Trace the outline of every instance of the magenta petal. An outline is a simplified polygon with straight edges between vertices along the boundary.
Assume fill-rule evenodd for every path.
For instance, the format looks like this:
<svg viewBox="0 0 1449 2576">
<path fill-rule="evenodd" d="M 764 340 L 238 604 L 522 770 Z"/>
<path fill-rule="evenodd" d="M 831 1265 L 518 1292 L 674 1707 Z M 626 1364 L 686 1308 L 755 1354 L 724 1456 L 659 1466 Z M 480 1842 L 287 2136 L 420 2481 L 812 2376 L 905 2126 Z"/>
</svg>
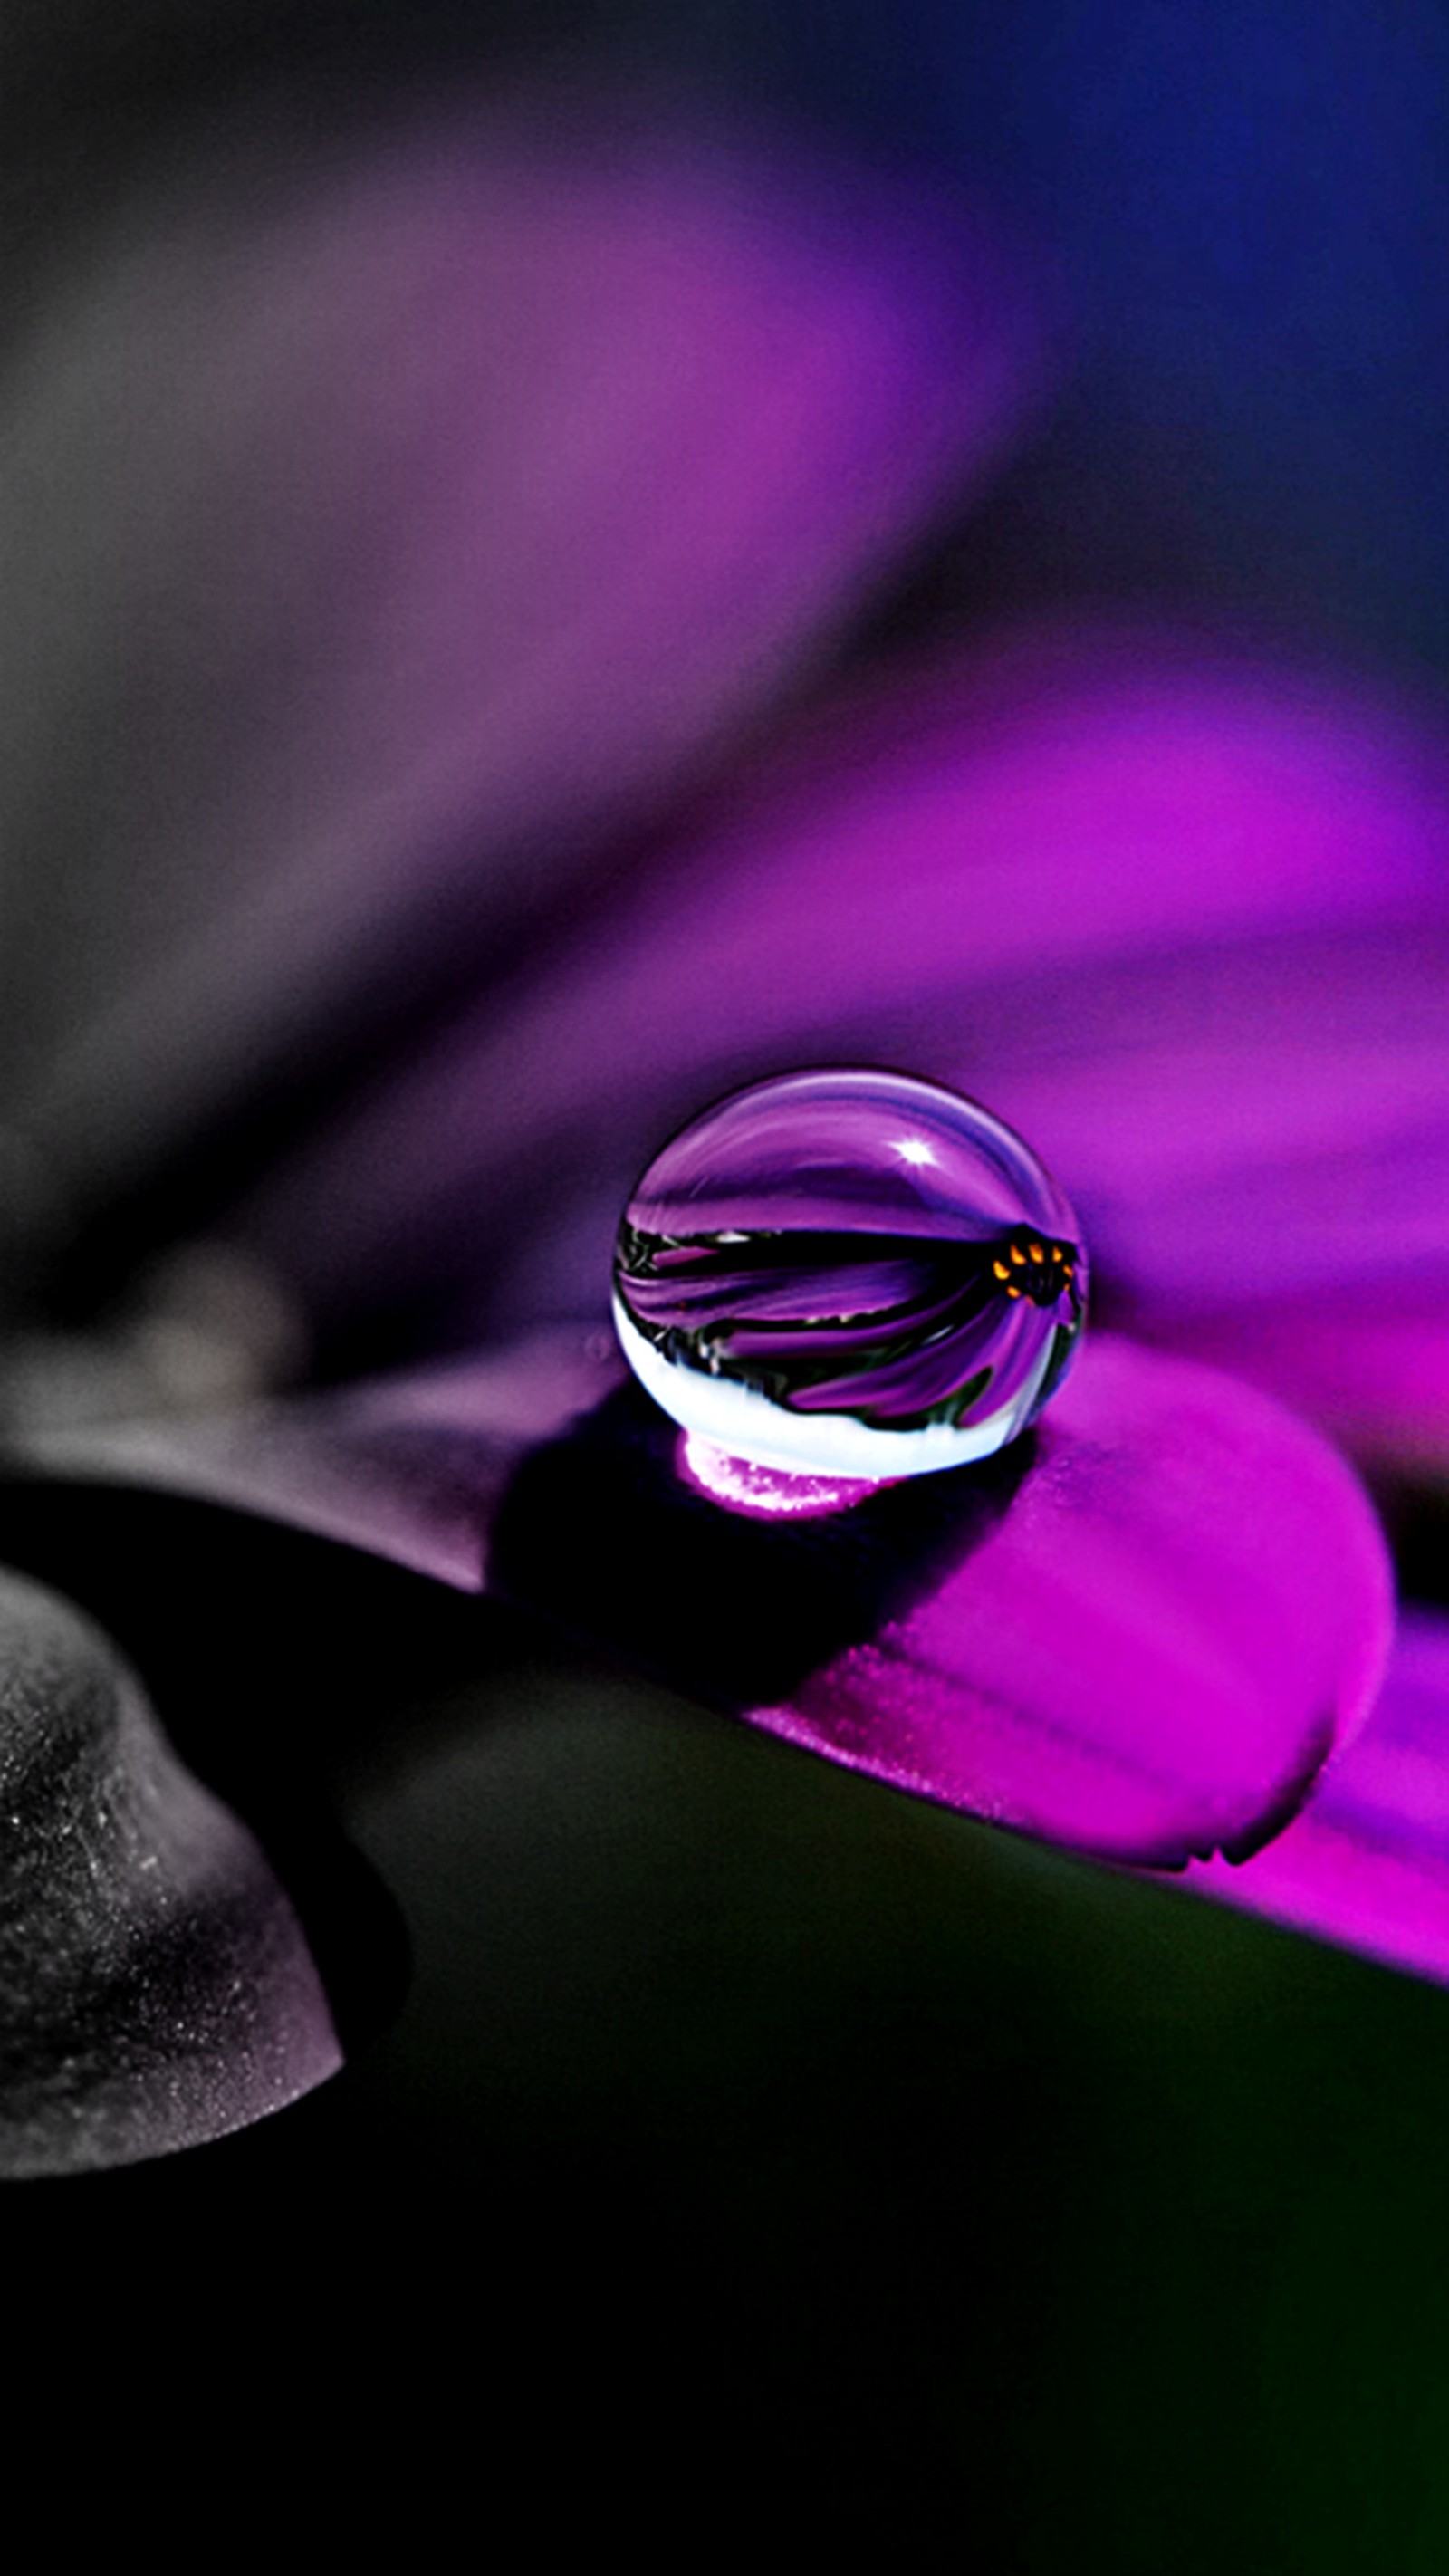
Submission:
<svg viewBox="0 0 1449 2576">
<path fill-rule="evenodd" d="M 1362 1733 L 1328 1766 L 1309 1804 L 1275 1841 L 1240 1868 L 1216 1860 L 1192 1871 L 1186 1883 L 1193 1889 L 1402 1968 L 1449 1982 L 1449 1621 L 1416 1612 L 1403 1620 L 1382 1693 Z"/>
<path fill-rule="evenodd" d="M 6 386 L 6 706 L 0 837 L 38 855 L 38 892 L 13 870 L 4 893 L 0 1073 L 9 1115 L 77 1185 L 104 1185 L 299 1046 L 458 935 L 486 957 L 501 921 L 535 916 L 742 720 L 789 686 L 897 554 L 1006 435 L 1038 373 L 1039 327 L 1017 279 L 975 220 L 791 154 L 551 96 L 341 140 L 267 136 L 111 229 L 92 275 L 79 274 Z"/>
<path fill-rule="evenodd" d="M 1387 1653 L 1392 1597 L 1383 1540 L 1361 1489 L 1333 1451 L 1269 1399 L 1199 1366 L 1098 1335 L 1040 1423 L 1035 1456 L 1003 1510 L 982 1522 L 974 1477 L 922 1481 L 959 1498 L 960 1522 L 934 1534 L 924 1592 L 844 1652 L 831 1647 L 786 1700 L 743 1712 L 776 1733 L 912 1791 L 1113 1858 L 1170 1867 L 1215 1849 L 1246 1850 L 1277 1829 L 1369 1706 Z M 479 1362 L 219 1423 L 82 1432 L 30 1442 L 30 1471 L 189 1493 L 346 1541 L 467 1590 L 488 1582 L 491 1541 L 527 1470 L 619 1384 L 620 1365 L 601 1338 L 549 1334 Z M 631 1544 L 627 1459 L 606 1446 L 593 1454 L 591 1486 L 553 1485 L 531 1507 L 533 1563 L 515 1551 L 509 1590 L 643 1664 L 708 1693 L 719 1673 L 699 1671 L 687 1598 L 651 1589 L 649 1548 Z M 685 1557 L 716 1622 L 733 1598 L 742 1673 L 752 1658 L 733 1517 L 666 1485 L 656 1540 L 693 1515 Z M 787 1620 L 791 1561 L 778 1552 L 758 1568 Z M 621 1624 L 612 1618 L 619 1560 L 623 1548 L 635 1606 Z M 847 1592 L 855 1584 L 849 1518 L 841 1522 Z M 820 1571 L 816 1541 L 801 1596 Z M 599 1562 L 574 1578 L 579 1548 Z"/>
<path fill-rule="evenodd" d="M 1177 1867 L 1193 1855 L 1253 1849 L 1301 1803 L 1326 1756 L 1365 1716 L 1382 1670 L 1391 1627 L 1391 1585 L 1381 1536 L 1361 1492 L 1335 1453 L 1272 1403 L 1207 1370 L 1098 1337 L 1041 1423 L 1038 1458 L 1007 1512 L 976 1550 L 907 1613 L 815 1675 L 786 1704 L 749 1711 L 757 1724 L 894 1784 L 1102 1856 Z"/>
<path fill-rule="evenodd" d="M 1387 1281 L 1356 1301 L 1343 1296 L 1256 1301 L 1203 1314 L 1150 1313 L 1142 1319 L 1153 1341 L 1190 1350 L 1274 1394 L 1314 1421 L 1367 1466 L 1442 1485 L 1449 1468 L 1449 1278 Z"/>
<path fill-rule="evenodd" d="M 128 2163 L 220 2137 L 283 2107 L 338 2071 L 340 2052 L 326 1998 L 294 1912 L 251 1834 L 179 1764 L 135 1681 L 98 1630 L 58 1596 L 6 1573 L 0 1585 L 0 2175 L 49 2174 Z"/>
<path fill-rule="evenodd" d="M 650 882 L 443 1045 L 278 1183 L 251 1214 L 258 1237 L 319 1296 L 342 1304 L 437 1267 L 489 1212 L 490 1258 L 524 1194 L 531 1220 L 504 1317 L 575 1307 L 603 1271 L 619 1199 L 664 1132 L 730 1082 L 806 1060 L 898 1061 L 975 1093 L 1017 1123 L 1075 1196 L 1110 1272 L 1230 1253 L 1241 1264 L 1263 1229 L 1230 1222 L 1235 1181 L 1338 1138 L 1344 1161 L 1444 1104 L 1439 917 L 1449 836 L 1449 769 L 1414 725 L 1362 692 L 1155 633 L 1012 634 L 970 659 L 834 713 L 802 747 L 717 808 Z M 1314 1095 L 1329 1050 L 1341 1064 L 1329 1105 Z M 540 1172 L 550 1174 L 549 1229 L 537 1225 Z M 1171 1223 L 1201 1204 L 1202 1217 L 1178 1242 Z"/>
<path fill-rule="evenodd" d="M 994 1048 L 994 1080 L 1006 1113 L 1035 1136 L 1093 1213 L 1093 1240 L 1118 1282 L 1165 1311 L 1318 1291 L 1327 1301 L 1388 1281 L 1449 1277 L 1449 916 L 1426 899 L 1411 922 L 1184 951 L 1096 977 L 1092 991 L 1060 983 L 1027 997 Z M 934 1029 L 927 1045 L 950 1044 L 947 1032 Z"/>
</svg>

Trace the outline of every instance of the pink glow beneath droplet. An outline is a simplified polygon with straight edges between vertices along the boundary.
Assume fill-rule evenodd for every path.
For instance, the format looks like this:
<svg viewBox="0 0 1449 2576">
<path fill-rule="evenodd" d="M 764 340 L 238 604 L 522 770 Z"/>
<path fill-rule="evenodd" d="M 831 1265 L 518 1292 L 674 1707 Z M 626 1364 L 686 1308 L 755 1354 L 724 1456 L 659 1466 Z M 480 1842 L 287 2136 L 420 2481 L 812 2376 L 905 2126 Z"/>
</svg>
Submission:
<svg viewBox="0 0 1449 2576">
<path fill-rule="evenodd" d="M 822 1517 L 841 1511 L 883 1488 L 879 1480 L 793 1474 L 739 1458 L 695 1433 L 682 1433 L 676 1451 L 676 1466 L 682 1478 L 699 1492 L 732 1511 L 764 1519 L 797 1519 Z"/>
</svg>

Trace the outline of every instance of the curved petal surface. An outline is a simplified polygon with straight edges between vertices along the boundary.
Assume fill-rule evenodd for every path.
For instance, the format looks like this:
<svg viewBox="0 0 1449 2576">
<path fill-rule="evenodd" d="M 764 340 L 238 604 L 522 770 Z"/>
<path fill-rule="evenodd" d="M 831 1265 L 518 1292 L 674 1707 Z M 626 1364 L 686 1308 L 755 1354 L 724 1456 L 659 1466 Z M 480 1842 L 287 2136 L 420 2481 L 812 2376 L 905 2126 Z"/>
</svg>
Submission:
<svg viewBox="0 0 1449 2576">
<path fill-rule="evenodd" d="M 0 1876 L 0 2175 L 56 2173 L 134 2162 L 215 2138 L 283 2107 L 336 2072 L 341 2056 L 326 1999 L 294 1912 L 249 1832 L 177 1762 L 133 1677 L 97 1630 L 66 1602 L 26 1580 L 0 1574 L 0 1804 L 5 1858 Z"/>
<path fill-rule="evenodd" d="M 1199 1312 L 1148 1314 L 1141 1319 L 1149 1338 L 1165 1347 L 1183 1347 L 1269 1391 L 1321 1426 L 1369 1470 L 1439 1487 L 1449 1473 L 1449 1280 L 1429 1279 L 1388 1279 L 1361 1296 L 1282 1298 Z"/>
<path fill-rule="evenodd" d="M 536 1445 L 554 1439 L 621 1384 L 624 1365 L 609 1333 L 563 1329 L 464 1363 L 223 1415 L 33 1431 L 5 1448 L 2 1468 L 10 1474 L 36 1473 L 63 1482 L 158 1490 L 238 1510 L 349 1545 L 467 1592 L 484 1587 L 490 1524 L 517 1466 Z"/>
<path fill-rule="evenodd" d="M 1359 1737 L 1329 1764 L 1309 1804 L 1273 1843 L 1237 1869 L 1218 1860 L 1189 1872 L 1188 1887 L 1395 1966 L 1449 1981 L 1449 1620 L 1418 1611 L 1403 1619 L 1381 1695 Z"/>
<path fill-rule="evenodd" d="M 1364 1719 L 1382 1671 L 1393 1616 L 1386 1553 L 1365 1499 L 1335 1454 L 1276 1406 L 1214 1373 L 1099 1336 L 1041 1422 L 1038 1457 L 1009 1509 L 970 1557 L 878 1635 L 814 1676 L 785 1704 L 748 1712 L 774 1732 L 901 1786 L 1099 1855 L 1174 1867 L 1215 1850 L 1244 1853 L 1275 1833 L 1306 1796 L 1328 1752 Z"/>
<path fill-rule="evenodd" d="M 598 1344 L 576 1336 L 542 1339 L 488 1362 L 217 1426 L 80 1434 L 31 1446 L 44 1472 L 162 1485 L 322 1531 L 467 1589 L 488 1586 L 796 1742 L 917 1793 L 1109 1857 L 1171 1867 L 1216 1849 L 1247 1850 L 1279 1827 L 1371 1702 L 1387 1649 L 1392 1610 L 1386 1555 L 1370 1506 L 1337 1455 L 1270 1400 L 1198 1366 L 1098 1335 L 1045 1415 L 1009 1493 L 971 1470 L 894 1489 L 934 1510 L 924 1542 L 917 1522 L 870 1529 L 858 1515 L 762 1533 L 647 1461 L 641 1483 L 638 1440 L 606 1427 L 620 1365 Z M 763 1698 L 757 1675 L 787 1673 L 784 1696 Z M 592 1447 L 573 1427 L 604 1424 Z"/>
</svg>

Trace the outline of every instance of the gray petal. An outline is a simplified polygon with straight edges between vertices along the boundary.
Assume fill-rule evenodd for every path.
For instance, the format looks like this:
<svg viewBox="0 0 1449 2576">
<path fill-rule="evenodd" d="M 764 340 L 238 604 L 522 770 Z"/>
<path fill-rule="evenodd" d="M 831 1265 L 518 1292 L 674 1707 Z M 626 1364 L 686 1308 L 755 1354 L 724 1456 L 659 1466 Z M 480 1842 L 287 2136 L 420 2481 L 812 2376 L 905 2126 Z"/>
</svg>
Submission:
<svg viewBox="0 0 1449 2576">
<path fill-rule="evenodd" d="M 102 1635 L 65 1601 L 25 1580 L 0 1574 L 0 2174 L 49 2174 L 137 2161 L 233 2131 L 292 2101 L 337 2070 L 341 2056 L 326 1999 L 292 1907 L 248 1830 L 177 1762 L 136 1681 Z"/>
</svg>

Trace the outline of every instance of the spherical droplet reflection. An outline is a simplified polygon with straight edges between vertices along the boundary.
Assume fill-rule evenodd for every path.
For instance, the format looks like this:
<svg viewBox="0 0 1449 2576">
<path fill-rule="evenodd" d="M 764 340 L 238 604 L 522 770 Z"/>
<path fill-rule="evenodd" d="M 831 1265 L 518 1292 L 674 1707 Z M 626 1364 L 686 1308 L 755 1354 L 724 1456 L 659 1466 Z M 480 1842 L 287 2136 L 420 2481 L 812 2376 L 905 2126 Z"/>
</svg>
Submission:
<svg viewBox="0 0 1449 2576">
<path fill-rule="evenodd" d="M 622 1217 L 615 1257 L 615 1321 L 627 1359 L 645 1388 L 698 1444 L 784 1475 L 877 1482 L 951 1467 L 992 1454 L 1027 1428 L 1065 1374 L 1085 1319 L 1088 1266 L 1071 1206 L 1026 1145 L 988 1111 L 938 1086 L 897 1074 L 864 1069 L 796 1073 L 759 1084 L 716 1104 L 672 1139 L 644 1172 Z"/>
</svg>

